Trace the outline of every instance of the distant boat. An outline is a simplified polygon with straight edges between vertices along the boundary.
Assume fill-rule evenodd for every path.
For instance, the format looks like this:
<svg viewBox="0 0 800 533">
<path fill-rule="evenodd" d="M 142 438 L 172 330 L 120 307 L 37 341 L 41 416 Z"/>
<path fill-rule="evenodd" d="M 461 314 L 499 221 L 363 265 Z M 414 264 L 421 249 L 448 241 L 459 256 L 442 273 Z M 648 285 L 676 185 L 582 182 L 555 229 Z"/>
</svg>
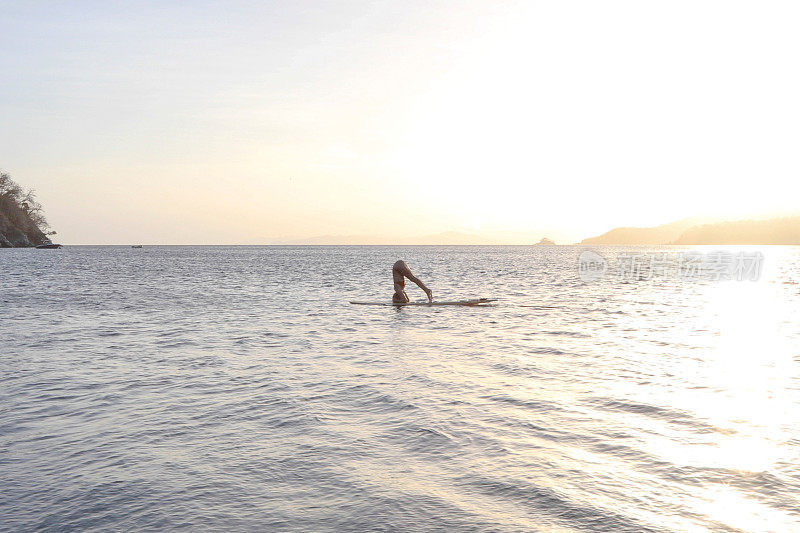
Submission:
<svg viewBox="0 0 800 533">
<path fill-rule="evenodd" d="M 35 247 L 38 249 L 58 249 L 62 247 L 62 245 L 58 244 L 51 243 L 47 244 L 42 244 Z"/>
<path fill-rule="evenodd" d="M 131 248 L 139 249 L 144 247 L 141 245 L 132 245 Z"/>
</svg>

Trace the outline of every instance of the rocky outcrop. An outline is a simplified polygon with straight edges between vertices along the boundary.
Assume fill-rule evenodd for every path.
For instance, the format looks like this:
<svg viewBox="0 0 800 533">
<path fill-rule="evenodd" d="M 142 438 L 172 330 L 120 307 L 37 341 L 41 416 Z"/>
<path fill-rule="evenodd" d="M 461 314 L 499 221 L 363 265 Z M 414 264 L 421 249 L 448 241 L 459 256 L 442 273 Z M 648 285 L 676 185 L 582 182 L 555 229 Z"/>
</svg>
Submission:
<svg viewBox="0 0 800 533">
<path fill-rule="evenodd" d="M 43 244 L 49 244 L 51 241 L 21 208 L 9 202 L 0 202 L 0 247 L 32 247 Z"/>
</svg>

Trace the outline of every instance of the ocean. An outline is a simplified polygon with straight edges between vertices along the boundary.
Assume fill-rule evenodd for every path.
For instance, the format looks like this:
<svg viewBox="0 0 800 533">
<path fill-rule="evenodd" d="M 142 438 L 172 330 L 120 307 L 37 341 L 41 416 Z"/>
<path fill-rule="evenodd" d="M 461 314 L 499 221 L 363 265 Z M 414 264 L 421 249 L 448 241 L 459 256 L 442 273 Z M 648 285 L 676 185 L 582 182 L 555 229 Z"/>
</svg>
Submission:
<svg viewBox="0 0 800 533">
<path fill-rule="evenodd" d="M 717 248 L 593 247 L 591 256 L 607 263 L 586 265 L 585 246 L 232 246 L 69 246 L 60 250 L 0 249 L 0 531 L 204 530 L 209 531 L 632 531 L 799 531 L 800 515 L 800 247 L 731 247 L 719 256 Z M 390 307 L 349 305 L 350 300 L 391 301 L 391 265 L 402 258 L 438 299 L 497 298 L 490 307 Z M 760 271 L 715 271 L 708 266 L 758 252 Z M 691 254 L 702 254 L 706 269 L 681 270 Z M 424 299 L 423 292 L 408 282 L 411 299 Z"/>
</svg>

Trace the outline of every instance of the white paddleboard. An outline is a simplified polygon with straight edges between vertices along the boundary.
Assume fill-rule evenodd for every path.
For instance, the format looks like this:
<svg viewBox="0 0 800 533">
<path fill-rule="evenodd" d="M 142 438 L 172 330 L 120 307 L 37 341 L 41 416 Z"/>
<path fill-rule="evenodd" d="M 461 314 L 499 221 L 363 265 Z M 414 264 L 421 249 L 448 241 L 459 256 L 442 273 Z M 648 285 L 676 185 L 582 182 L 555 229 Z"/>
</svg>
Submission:
<svg viewBox="0 0 800 533">
<path fill-rule="evenodd" d="M 495 299 L 480 298 L 478 299 L 455 301 L 437 301 L 431 302 L 425 301 L 401 303 L 387 302 L 376 302 L 354 301 L 350 301 L 351 304 L 360 305 L 398 306 L 479 306 L 496 301 Z"/>
</svg>

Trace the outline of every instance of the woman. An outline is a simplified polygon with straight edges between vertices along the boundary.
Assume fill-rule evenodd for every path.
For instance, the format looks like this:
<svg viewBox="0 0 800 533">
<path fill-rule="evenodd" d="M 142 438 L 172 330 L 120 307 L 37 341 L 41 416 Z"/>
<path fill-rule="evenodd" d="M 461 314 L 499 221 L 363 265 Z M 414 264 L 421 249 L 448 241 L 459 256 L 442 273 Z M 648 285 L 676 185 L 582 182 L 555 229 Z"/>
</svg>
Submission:
<svg viewBox="0 0 800 533">
<path fill-rule="evenodd" d="M 409 302 L 409 298 L 404 289 L 405 285 L 405 277 L 419 286 L 427 295 L 430 302 L 432 300 L 432 291 L 426 287 L 424 283 L 415 277 L 407 265 L 403 260 L 399 260 L 393 265 L 392 272 L 394 286 L 393 303 L 405 303 Z"/>
</svg>

